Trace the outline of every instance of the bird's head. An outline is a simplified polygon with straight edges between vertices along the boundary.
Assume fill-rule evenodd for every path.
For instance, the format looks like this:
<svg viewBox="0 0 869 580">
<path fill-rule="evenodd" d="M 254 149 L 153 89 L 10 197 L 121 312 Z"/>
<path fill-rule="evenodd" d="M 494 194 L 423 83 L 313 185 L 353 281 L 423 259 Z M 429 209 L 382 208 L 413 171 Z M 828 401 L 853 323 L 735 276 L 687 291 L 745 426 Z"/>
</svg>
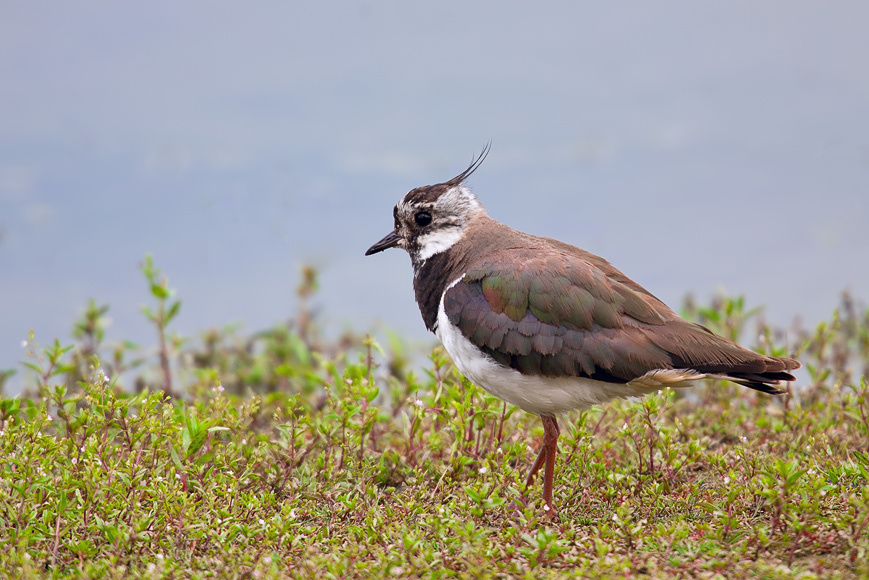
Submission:
<svg viewBox="0 0 869 580">
<path fill-rule="evenodd" d="M 490 150 L 488 144 L 470 166 L 457 176 L 443 183 L 419 187 L 408 192 L 394 208 L 394 230 L 372 246 L 365 252 L 366 256 L 394 247 L 405 249 L 409 253 L 414 264 L 419 264 L 434 255 L 447 250 L 462 238 L 469 223 L 473 217 L 485 211 L 475 196 L 463 183 L 480 165 Z"/>
</svg>

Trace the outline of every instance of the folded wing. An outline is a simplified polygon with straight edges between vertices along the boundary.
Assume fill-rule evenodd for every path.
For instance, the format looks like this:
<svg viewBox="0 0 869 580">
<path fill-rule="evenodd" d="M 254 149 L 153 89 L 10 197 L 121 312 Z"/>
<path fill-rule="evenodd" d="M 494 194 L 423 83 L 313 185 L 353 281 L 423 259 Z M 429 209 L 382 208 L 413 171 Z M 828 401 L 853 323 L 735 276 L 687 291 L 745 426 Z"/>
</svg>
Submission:
<svg viewBox="0 0 869 580">
<path fill-rule="evenodd" d="M 561 252 L 542 253 L 516 249 L 495 253 L 448 290 L 444 297 L 445 314 L 465 337 L 499 363 L 526 374 L 585 377 L 606 382 L 627 383 L 649 376 L 683 376 L 678 373 L 660 373 L 671 369 L 688 371 L 684 376 L 691 379 L 709 375 L 734 381 L 760 391 L 778 393 L 778 382 L 795 380 L 787 371 L 800 367 L 796 360 L 761 355 L 716 335 L 704 327 L 682 319 L 664 304 L 603 260 L 590 254 Z"/>
</svg>

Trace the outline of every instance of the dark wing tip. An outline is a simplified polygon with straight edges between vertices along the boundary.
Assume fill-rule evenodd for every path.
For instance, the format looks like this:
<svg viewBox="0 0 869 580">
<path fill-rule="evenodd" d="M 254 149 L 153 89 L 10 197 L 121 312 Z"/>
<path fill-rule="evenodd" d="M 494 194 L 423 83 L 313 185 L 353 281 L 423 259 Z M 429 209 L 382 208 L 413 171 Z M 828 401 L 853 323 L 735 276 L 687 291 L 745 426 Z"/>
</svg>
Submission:
<svg viewBox="0 0 869 580">
<path fill-rule="evenodd" d="M 782 387 L 777 383 L 764 382 L 742 379 L 728 375 L 728 380 L 732 381 L 742 386 L 761 392 L 772 395 L 779 395 L 787 393 L 787 389 Z"/>
<path fill-rule="evenodd" d="M 787 387 L 782 384 L 797 380 L 792 374 L 782 371 L 768 371 L 766 372 L 731 372 L 724 375 L 727 379 L 737 383 L 748 388 L 773 395 L 779 395 L 787 392 Z M 783 359 L 795 363 L 792 359 Z M 787 369 L 797 368 L 788 366 Z"/>
</svg>

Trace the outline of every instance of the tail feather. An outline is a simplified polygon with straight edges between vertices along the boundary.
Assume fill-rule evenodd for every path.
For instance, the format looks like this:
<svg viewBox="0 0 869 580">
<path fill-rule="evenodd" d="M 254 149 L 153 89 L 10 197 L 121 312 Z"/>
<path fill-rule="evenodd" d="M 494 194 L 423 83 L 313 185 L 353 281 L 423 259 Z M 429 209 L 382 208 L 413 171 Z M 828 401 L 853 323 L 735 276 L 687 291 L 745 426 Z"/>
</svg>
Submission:
<svg viewBox="0 0 869 580">
<path fill-rule="evenodd" d="M 788 391 L 780 385 L 787 381 L 794 381 L 795 377 L 787 373 L 749 374 L 751 373 L 730 373 L 720 377 L 751 389 L 774 395 L 784 394 Z"/>
<path fill-rule="evenodd" d="M 793 359 L 778 357 L 770 357 L 758 355 L 758 359 L 751 364 L 742 364 L 730 369 L 718 367 L 714 369 L 707 368 L 698 370 L 705 370 L 708 376 L 731 381 L 751 389 L 775 395 L 787 393 L 787 389 L 783 388 L 784 383 L 795 381 L 796 377 L 787 371 L 796 369 L 801 366 L 799 362 Z"/>
<path fill-rule="evenodd" d="M 755 382 L 774 383 L 784 381 L 796 381 L 795 377 L 791 374 L 786 372 L 774 372 L 752 373 L 740 373 L 728 373 L 727 375 L 733 379 Z"/>
</svg>

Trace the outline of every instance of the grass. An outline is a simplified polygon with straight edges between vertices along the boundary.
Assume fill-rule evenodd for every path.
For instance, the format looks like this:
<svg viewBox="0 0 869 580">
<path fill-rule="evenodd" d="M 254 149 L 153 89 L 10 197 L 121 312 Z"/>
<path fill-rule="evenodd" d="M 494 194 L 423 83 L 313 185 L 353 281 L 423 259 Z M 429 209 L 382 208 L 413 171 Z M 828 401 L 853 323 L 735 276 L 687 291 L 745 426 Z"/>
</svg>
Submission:
<svg viewBox="0 0 869 580">
<path fill-rule="evenodd" d="M 552 578 L 573 577 L 869 578 L 869 390 L 864 367 L 869 359 L 869 318 L 847 298 L 832 319 L 811 331 L 794 331 L 799 342 L 793 350 L 808 372 L 797 391 L 776 399 L 724 383 L 710 383 L 685 394 L 666 391 L 642 400 L 618 401 L 563 419 L 555 489 L 559 520 L 545 518 L 539 482 L 525 494 L 522 482 L 543 432 L 538 419 L 506 405 L 460 378 L 441 349 L 433 350 L 422 373 L 412 373 L 397 338 L 387 353 L 373 339 L 348 336 L 326 343 L 306 305 L 293 322 L 245 337 L 230 329 L 208 331 L 195 341 L 174 336 L 167 327 L 179 309 L 164 278 L 148 260 L 144 271 L 157 306 L 146 311 L 159 339 L 153 357 L 131 344 L 104 345 L 101 325 L 108 308 L 91 303 L 74 330 L 75 344 L 29 345 L 28 370 L 33 384 L 23 396 L 0 399 L 0 578 L 356 578 L 379 577 Z M 730 336 L 739 336 L 752 317 L 741 299 L 722 299 L 705 308 L 687 304 L 685 313 Z M 782 334 L 759 323 L 756 348 L 783 355 Z M 315 272 L 308 270 L 300 290 L 304 306 L 316 285 Z"/>
</svg>

